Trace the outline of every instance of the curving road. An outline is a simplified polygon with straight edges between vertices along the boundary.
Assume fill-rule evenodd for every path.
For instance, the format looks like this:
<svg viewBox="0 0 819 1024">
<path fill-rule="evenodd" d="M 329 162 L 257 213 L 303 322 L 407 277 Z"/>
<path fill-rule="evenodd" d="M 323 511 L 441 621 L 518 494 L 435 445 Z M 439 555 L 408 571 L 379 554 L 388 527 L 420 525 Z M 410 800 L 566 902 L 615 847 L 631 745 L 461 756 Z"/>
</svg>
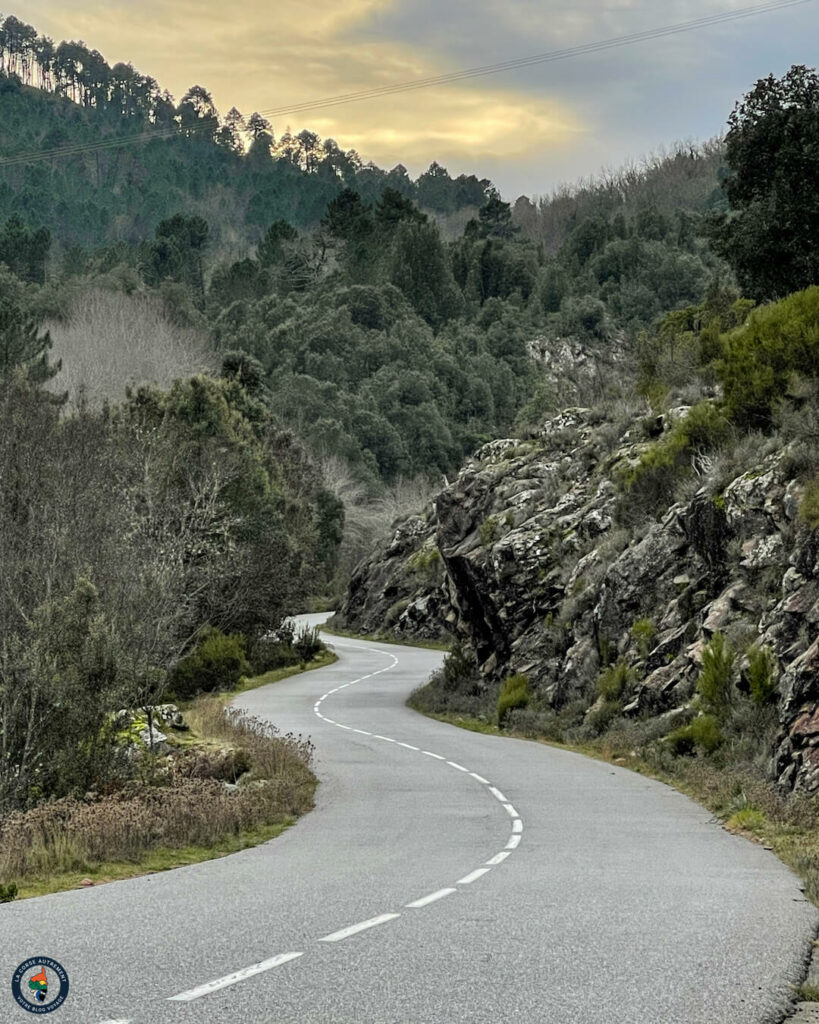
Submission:
<svg viewBox="0 0 819 1024">
<path fill-rule="evenodd" d="M 331 638 L 339 663 L 241 696 L 238 704 L 290 731 L 313 735 L 321 783 L 316 810 L 272 843 L 217 861 L 111 885 L 0 906 L 0 980 L 29 955 L 48 955 L 62 962 L 71 977 L 71 994 L 55 1019 L 64 1024 L 488 1024 L 761 1024 L 782 1018 L 819 920 L 792 874 L 764 849 L 724 832 L 704 810 L 670 789 L 625 770 L 541 745 L 469 733 L 421 717 L 403 706 L 406 695 L 442 661 L 439 653 Z M 2 981 L 0 1021 L 26 1020 Z"/>
</svg>

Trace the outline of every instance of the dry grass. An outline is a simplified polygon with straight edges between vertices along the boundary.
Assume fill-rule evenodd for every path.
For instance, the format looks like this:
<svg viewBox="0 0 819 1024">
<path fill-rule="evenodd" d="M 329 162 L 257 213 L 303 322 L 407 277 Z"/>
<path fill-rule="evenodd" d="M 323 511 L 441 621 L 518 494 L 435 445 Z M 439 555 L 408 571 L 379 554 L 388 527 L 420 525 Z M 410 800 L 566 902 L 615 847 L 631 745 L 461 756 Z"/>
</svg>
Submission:
<svg viewBox="0 0 819 1024">
<path fill-rule="evenodd" d="M 311 808 L 316 780 L 310 771 L 312 744 L 300 738 L 278 735 L 275 728 L 232 708 L 225 714 L 221 700 L 210 696 L 195 703 L 189 716 L 200 735 L 208 740 L 212 750 L 190 750 L 174 758 L 158 759 L 150 764 L 150 780 L 130 783 L 118 792 L 83 800 L 63 799 L 10 815 L 0 822 L 0 884 L 18 883 L 21 889 L 51 876 L 92 872 L 109 862 L 140 862 L 148 854 L 162 851 L 217 847 L 248 832 L 285 825 Z M 238 787 L 230 781 L 250 767 Z"/>
</svg>

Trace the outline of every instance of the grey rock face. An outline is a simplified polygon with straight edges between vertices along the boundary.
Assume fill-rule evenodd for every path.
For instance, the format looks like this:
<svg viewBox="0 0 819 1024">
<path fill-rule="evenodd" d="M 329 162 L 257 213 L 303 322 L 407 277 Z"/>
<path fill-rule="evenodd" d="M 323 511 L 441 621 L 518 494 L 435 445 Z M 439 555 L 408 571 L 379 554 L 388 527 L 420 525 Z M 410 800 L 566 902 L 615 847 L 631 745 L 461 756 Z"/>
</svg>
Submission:
<svg viewBox="0 0 819 1024">
<path fill-rule="evenodd" d="M 819 790 L 819 536 L 797 520 L 801 484 L 790 477 L 786 450 L 757 459 L 720 490 L 704 485 L 689 501 L 670 507 L 661 519 L 633 527 L 618 482 L 667 424 L 631 417 L 617 425 L 600 421 L 591 410 L 564 410 L 530 440 L 499 440 L 486 445 L 467 461 L 456 480 L 437 496 L 426 516 L 401 522 L 389 543 L 358 567 L 338 619 L 347 627 L 370 633 L 388 627 L 398 638 L 437 635 L 444 627 L 474 654 L 487 686 L 520 671 L 556 706 L 579 700 L 594 704 L 596 680 L 604 664 L 622 657 L 635 679 L 624 699 L 626 714 L 666 714 L 689 705 L 702 664 L 702 652 L 716 632 L 724 634 L 737 652 L 734 684 L 743 687 L 744 652 L 755 645 L 769 649 L 777 682 L 781 732 L 770 770 L 783 786 Z"/>
</svg>

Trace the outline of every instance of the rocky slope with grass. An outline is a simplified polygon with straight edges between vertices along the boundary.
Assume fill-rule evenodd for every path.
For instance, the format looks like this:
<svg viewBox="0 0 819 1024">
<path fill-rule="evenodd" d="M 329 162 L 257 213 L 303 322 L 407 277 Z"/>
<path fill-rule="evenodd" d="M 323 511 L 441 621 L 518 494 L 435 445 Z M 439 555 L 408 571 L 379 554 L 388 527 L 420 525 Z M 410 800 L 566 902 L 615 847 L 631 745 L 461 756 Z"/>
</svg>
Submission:
<svg viewBox="0 0 819 1024">
<path fill-rule="evenodd" d="M 490 715 L 503 681 L 516 674 L 527 677 L 530 684 L 506 719 L 519 730 L 547 736 L 567 728 L 582 736 L 597 736 L 613 727 L 633 728 L 637 737 L 671 745 L 677 754 L 732 748 L 739 757 L 759 762 L 783 788 L 819 789 L 819 546 L 809 447 L 802 436 L 728 435 L 715 402 L 706 401 L 656 417 L 639 408 L 569 409 L 545 423 L 534 437 L 493 441 L 472 457 L 424 515 L 398 523 L 390 541 L 359 566 L 338 616 L 339 625 L 369 633 L 384 627 L 399 637 L 429 636 L 445 625 L 459 643 L 463 666 L 442 689 L 461 692 L 460 707 L 480 717 Z"/>
</svg>

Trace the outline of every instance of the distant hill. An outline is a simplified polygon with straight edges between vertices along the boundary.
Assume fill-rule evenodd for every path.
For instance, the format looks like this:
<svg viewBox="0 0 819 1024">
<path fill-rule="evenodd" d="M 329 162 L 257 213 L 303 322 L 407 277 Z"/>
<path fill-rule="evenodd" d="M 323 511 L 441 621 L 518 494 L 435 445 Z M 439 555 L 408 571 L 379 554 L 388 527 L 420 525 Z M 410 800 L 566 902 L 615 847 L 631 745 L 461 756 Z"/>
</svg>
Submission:
<svg viewBox="0 0 819 1024">
<path fill-rule="evenodd" d="M 392 187 L 439 217 L 482 206 L 491 182 L 464 175 L 454 179 L 436 163 L 415 181 L 401 165 L 387 172 L 309 131 L 275 138 L 273 127 L 256 113 L 246 120 L 234 108 L 222 119 L 206 89 L 195 85 L 178 103 L 153 80 L 126 64 L 108 65 L 102 55 L 80 43 L 54 43 L 11 15 L 0 22 L 0 157 L 17 161 L 0 168 L 0 217 L 18 214 L 33 227 L 46 226 L 62 248 L 136 241 L 150 235 L 162 219 L 179 211 L 206 217 L 219 250 L 241 254 L 271 222 L 281 218 L 302 229 L 318 224 L 331 198 L 351 186 L 369 203 L 379 198 L 385 187 Z M 18 162 L 28 154 L 63 149 L 69 145 L 81 149 L 74 156 L 61 153 L 33 162 Z M 152 140 L 118 145 L 118 140 L 155 133 Z"/>
</svg>

